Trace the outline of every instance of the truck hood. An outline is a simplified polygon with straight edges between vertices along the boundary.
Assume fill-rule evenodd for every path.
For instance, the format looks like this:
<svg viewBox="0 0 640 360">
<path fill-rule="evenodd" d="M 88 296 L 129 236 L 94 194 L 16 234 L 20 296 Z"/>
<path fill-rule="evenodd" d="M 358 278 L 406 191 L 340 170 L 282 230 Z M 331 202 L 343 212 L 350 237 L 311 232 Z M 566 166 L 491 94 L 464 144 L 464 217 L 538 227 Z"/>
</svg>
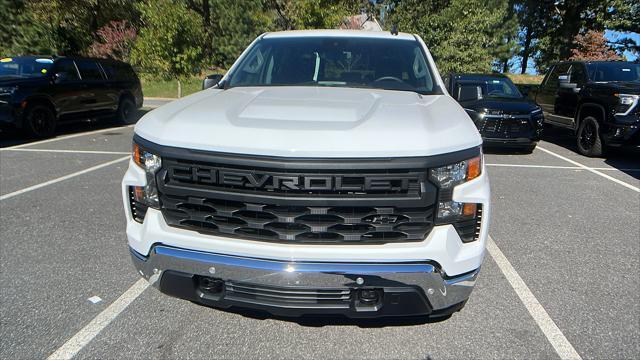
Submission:
<svg viewBox="0 0 640 360">
<path fill-rule="evenodd" d="M 613 81 L 609 82 L 594 82 L 590 84 L 595 89 L 604 89 L 621 93 L 632 94 L 640 94 L 640 82 L 636 81 L 625 81 L 627 82 L 619 81 Z"/>
<path fill-rule="evenodd" d="M 314 87 L 239 87 L 225 90 L 209 89 L 170 103 L 146 114 L 135 127 L 136 134 L 147 140 L 163 145 L 202 150 L 242 154 L 293 157 L 344 157 L 348 158 L 369 157 L 427 156 L 462 150 L 481 145 L 482 140 L 469 116 L 452 98 L 446 95 L 421 95 L 411 92 L 370 89 Z"/>
</svg>

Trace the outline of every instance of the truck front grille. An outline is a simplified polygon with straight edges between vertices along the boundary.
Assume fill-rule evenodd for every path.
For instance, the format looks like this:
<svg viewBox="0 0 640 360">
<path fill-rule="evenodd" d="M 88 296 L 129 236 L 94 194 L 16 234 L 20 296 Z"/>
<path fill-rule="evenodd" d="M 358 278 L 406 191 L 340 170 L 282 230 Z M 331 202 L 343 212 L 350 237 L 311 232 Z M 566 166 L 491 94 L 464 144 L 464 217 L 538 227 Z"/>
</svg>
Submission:
<svg viewBox="0 0 640 360">
<path fill-rule="evenodd" d="M 423 241 L 433 229 L 438 188 L 428 180 L 428 169 L 451 164 L 480 154 L 480 147 L 426 157 L 368 158 L 291 158 L 230 154 L 163 146 L 155 144 L 134 135 L 134 141 L 162 158 L 162 166 L 156 174 L 161 213 L 169 226 L 216 236 L 246 240 L 295 244 L 378 244 Z"/>
<path fill-rule="evenodd" d="M 422 241 L 433 227 L 433 206 L 423 207 L 390 207 L 340 206 L 298 206 L 272 205 L 249 202 L 230 201 L 190 196 L 179 196 L 163 195 L 162 200 L 162 211 L 166 220 L 169 225 L 208 234 L 237 237 L 263 241 L 302 243 L 316 243 L 365 244 L 413 241 Z"/>
<path fill-rule="evenodd" d="M 508 115 L 504 116 L 487 116 L 480 120 L 477 124 L 478 129 L 482 136 L 490 138 L 507 138 L 530 137 L 533 129 L 530 122 L 530 117 L 526 115 L 511 116 Z"/>
</svg>

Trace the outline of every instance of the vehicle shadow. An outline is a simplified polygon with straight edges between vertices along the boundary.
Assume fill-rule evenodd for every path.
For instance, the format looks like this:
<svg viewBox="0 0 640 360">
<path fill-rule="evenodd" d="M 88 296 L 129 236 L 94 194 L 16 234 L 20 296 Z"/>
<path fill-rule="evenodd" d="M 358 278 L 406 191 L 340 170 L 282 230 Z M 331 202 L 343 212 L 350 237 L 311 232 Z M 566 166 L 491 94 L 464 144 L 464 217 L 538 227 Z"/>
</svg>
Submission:
<svg viewBox="0 0 640 360">
<path fill-rule="evenodd" d="M 496 146 L 483 146 L 483 150 L 482 148 L 484 154 L 503 155 L 528 155 L 531 153 L 523 150 L 524 149 L 512 148 L 504 148 Z"/>
<path fill-rule="evenodd" d="M 299 317 L 290 317 L 274 315 L 264 311 L 244 308 L 233 307 L 226 309 L 218 309 L 218 310 L 236 314 L 250 319 L 259 320 L 267 320 L 271 319 L 281 321 L 295 323 L 301 326 L 310 327 L 339 326 L 357 326 L 361 328 L 377 328 L 424 325 L 425 324 L 436 323 L 448 320 L 453 315 L 449 315 L 436 318 L 430 318 L 426 316 L 407 316 L 372 318 L 350 318 L 345 316 L 333 315 L 307 315 Z M 194 304 L 206 307 L 205 305 L 194 303 Z"/>
<path fill-rule="evenodd" d="M 106 118 L 88 118 L 75 122 L 58 125 L 56 131 L 56 136 L 67 135 L 98 130 L 100 130 L 124 126 L 113 118 L 108 117 Z M 0 133 L 0 148 L 11 146 L 26 144 L 41 140 L 27 137 L 26 135 L 19 131 L 15 130 L 2 130 Z M 139 109 L 136 114 L 136 122 L 144 115 L 151 110 L 149 109 Z"/>
<path fill-rule="evenodd" d="M 604 163 L 621 171 L 635 178 L 640 180 L 640 154 L 609 147 L 603 157 Z M 544 129 L 542 140 L 565 148 L 577 154 L 578 154 L 576 139 L 571 130 L 564 129 L 553 127 L 549 127 Z"/>
</svg>

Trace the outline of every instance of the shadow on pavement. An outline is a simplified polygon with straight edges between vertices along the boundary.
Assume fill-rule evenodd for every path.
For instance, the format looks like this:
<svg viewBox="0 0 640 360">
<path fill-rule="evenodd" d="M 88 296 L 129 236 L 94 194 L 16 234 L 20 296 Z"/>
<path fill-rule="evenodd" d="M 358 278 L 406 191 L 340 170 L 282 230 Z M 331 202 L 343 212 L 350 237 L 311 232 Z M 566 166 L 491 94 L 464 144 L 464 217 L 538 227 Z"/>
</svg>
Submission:
<svg viewBox="0 0 640 360">
<path fill-rule="evenodd" d="M 61 124 L 57 126 L 56 132 L 56 136 L 66 135 L 124 126 L 113 118 L 88 118 L 76 122 Z M 36 139 L 28 137 L 19 131 L 15 130 L 2 130 L 0 133 L 0 148 L 11 146 L 24 144 L 38 141 L 44 139 Z M 145 114 L 151 110 L 147 109 L 139 109 L 137 115 L 137 121 Z"/>
<path fill-rule="evenodd" d="M 379 318 L 351 318 L 344 316 L 329 315 L 325 316 L 320 315 L 293 317 L 277 316 L 264 311 L 244 308 L 234 307 L 226 309 L 213 308 L 217 310 L 237 314 L 250 319 L 259 320 L 266 320 L 270 319 L 295 323 L 301 326 L 310 327 L 339 326 L 357 326 L 361 328 L 377 328 L 422 325 L 432 323 L 436 323 L 448 320 L 453 315 L 449 315 L 435 318 L 430 318 L 426 316 L 385 317 Z M 207 307 L 209 306 L 193 303 L 200 306 Z"/>
<path fill-rule="evenodd" d="M 640 154 L 615 148 L 608 148 L 603 157 L 604 163 L 621 171 L 637 179 L 640 179 Z M 549 127 L 544 129 L 542 140 L 565 148 L 573 152 L 579 156 L 576 143 L 576 138 L 571 130 L 552 127 Z"/>
</svg>

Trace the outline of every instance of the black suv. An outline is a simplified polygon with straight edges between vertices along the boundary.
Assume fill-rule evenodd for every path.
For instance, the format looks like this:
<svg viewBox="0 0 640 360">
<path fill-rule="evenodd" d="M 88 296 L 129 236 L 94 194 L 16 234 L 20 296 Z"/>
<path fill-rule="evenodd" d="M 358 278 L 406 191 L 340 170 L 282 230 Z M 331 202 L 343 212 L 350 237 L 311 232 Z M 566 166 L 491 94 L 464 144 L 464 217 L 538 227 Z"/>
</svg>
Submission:
<svg viewBox="0 0 640 360">
<path fill-rule="evenodd" d="M 541 85 L 533 98 L 542 108 L 545 114 L 545 123 L 573 130 L 576 134 L 578 151 L 585 156 L 601 156 L 606 146 L 614 146 L 640 149 L 640 107 L 639 103 L 640 91 L 640 64 L 620 61 L 589 61 L 587 62 L 563 62 L 553 65 L 547 73 Z"/>
<path fill-rule="evenodd" d="M 142 106 L 143 97 L 140 81 L 129 64 L 113 60 L 81 58 L 24 56 L 0 59 L 0 126 L 22 129 L 32 136 L 41 138 L 54 136 L 57 123 L 83 118 L 115 115 L 125 124 L 135 122 L 135 111 Z"/>
<path fill-rule="evenodd" d="M 448 91 L 461 105 L 467 112 L 476 125 L 483 139 L 483 145 L 515 148 L 528 153 L 533 151 L 541 135 L 543 120 L 542 110 L 532 101 L 523 96 L 518 89 L 509 78 L 501 74 L 452 74 L 443 79 Z"/>
</svg>

